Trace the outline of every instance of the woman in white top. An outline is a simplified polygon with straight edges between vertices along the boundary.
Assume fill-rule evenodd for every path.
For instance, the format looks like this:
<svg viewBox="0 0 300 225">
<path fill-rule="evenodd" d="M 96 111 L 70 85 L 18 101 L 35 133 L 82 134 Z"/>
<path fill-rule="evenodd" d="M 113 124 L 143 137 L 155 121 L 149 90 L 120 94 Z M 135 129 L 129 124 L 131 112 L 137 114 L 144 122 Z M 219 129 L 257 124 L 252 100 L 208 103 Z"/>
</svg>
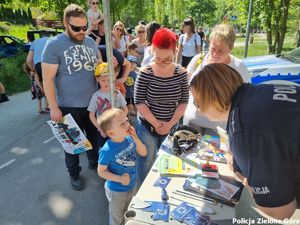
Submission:
<svg viewBox="0 0 300 225">
<path fill-rule="evenodd" d="M 202 54 L 198 54 L 192 59 L 187 68 L 187 71 L 190 77 L 198 73 L 199 70 L 206 65 L 212 63 L 223 63 L 229 65 L 240 73 L 244 81 L 245 82 L 249 82 L 249 73 L 245 65 L 237 58 L 230 54 L 234 46 L 235 37 L 235 33 L 233 28 L 229 25 L 222 24 L 214 27 L 210 36 L 210 45 L 208 53 L 203 58 Z M 211 129 L 214 129 L 218 126 L 225 128 L 226 121 L 220 122 L 213 122 L 211 121 L 197 110 L 197 108 L 193 105 L 194 100 L 192 95 L 190 95 L 188 105 L 184 115 L 183 124 L 191 126 L 197 129 L 202 133 L 214 134 Z"/>
<path fill-rule="evenodd" d="M 201 39 L 199 35 L 195 31 L 195 27 L 194 22 L 192 18 L 188 18 L 183 21 L 183 34 L 180 35 L 178 44 L 178 49 L 176 57 L 176 63 L 179 64 L 181 60 L 181 64 L 185 69 L 193 57 L 194 56 L 199 53 L 201 53 Z"/>
<path fill-rule="evenodd" d="M 113 27 L 112 36 L 113 34 L 113 40 L 114 48 L 117 48 L 123 55 L 124 56 L 126 52 L 128 41 L 128 40 L 125 34 L 125 29 L 124 25 L 121 21 L 117 21 Z"/>
<path fill-rule="evenodd" d="M 137 50 L 139 55 L 137 59 L 138 59 L 138 61 L 137 66 L 140 67 L 144 56 L 144 50 L 147 45 L 145 31 L 145 26 L 140 24 L 136 26 L 135 29 L 137 35 L 135 39 L 132 40 L 132 43 L 136 44 L 138 47 L 138 49 Z"/>
</svg>

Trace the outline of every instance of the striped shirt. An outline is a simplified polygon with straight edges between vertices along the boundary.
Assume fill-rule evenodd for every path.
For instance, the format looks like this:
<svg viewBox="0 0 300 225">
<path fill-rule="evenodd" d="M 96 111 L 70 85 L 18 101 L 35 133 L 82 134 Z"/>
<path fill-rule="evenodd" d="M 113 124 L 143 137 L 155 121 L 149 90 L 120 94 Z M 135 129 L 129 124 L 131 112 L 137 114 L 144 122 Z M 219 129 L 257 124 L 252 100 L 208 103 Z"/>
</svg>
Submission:
<svg viewBox="0 0 300 225">
<path fill-rule="evenodd" d="M 182 103 L 187 103 L 189 98 L 188 77 L 186 72 L 180 73 L 180 67 L 177 65 L 175 69 L 174 76 L 165 78 L 161 77 L 155 76 L 151 67 L 152 66 L 147 66 L 147 72 L 140 71 L 137 76 L 135 84 L 134 95 L 134 100 L 135 104 L 146 104 L 155 117 L 159 120 L 166 121 L 166 122 L 170 121 L 178 105 Z"/>
</svg>

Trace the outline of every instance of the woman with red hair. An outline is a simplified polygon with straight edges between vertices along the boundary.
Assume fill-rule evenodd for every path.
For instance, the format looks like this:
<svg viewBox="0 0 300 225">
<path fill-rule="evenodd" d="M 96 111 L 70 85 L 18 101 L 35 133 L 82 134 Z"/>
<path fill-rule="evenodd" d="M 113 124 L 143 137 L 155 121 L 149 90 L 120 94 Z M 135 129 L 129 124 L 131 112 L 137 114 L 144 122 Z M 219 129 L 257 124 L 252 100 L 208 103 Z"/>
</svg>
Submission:
<svg viewBox="0 0 300 225">
<path fill-rule="evenodd" d="M 183 68 L 173 62 L 176 45 L 176 37 L 174 33 L 167 29 L 163 28 L 155 32 L 152 41 L 153 62 L 142 68 L 138 74 L 135 85 L 134 94 L 134 101 L 137 106 L 138 116 L 137 131 L 138 135 L 147 148 L 147 157 L 141 157 L 139 161 L 139 184 L 142 183 L 151 167 L 156 157 L 157 151 L 161 144 L 172 128 L 176 126 L 179 120 L 183 115 L 187 105 L 189 94 L 187 73 Z"/>
</svg>

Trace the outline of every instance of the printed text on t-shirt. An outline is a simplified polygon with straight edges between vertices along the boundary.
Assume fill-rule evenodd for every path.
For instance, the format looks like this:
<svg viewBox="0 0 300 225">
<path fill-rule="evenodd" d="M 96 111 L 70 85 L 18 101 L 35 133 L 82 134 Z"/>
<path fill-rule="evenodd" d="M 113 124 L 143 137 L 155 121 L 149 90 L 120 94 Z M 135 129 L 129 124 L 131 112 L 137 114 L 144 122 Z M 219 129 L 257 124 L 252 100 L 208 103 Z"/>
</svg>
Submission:
<svg viewBox="0 0 300 225">
<path fill-rule="evenodd" d="M 93 71 L 96 63 L 97 63 L 97 55 L 93 48 L 83 45 L 75 45 L 64 51 L 64 54 L 66 66 L 70 75 L 73 73 L 71 72 L 76 72 L 82 69 L 88 70 L 89 71 Z"/>
</svg>

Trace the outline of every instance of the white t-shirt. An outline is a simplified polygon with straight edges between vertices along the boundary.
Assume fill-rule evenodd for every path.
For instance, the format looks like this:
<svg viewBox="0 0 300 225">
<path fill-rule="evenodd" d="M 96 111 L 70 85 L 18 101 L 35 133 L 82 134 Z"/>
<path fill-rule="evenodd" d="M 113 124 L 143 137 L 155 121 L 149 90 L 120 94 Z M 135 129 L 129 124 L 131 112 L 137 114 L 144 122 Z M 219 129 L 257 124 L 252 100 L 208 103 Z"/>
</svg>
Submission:
<svg viewBox="0 0 300 225">
<path fill-rule="evenodd" d="M 95 20 L 99 19 L 101 15 L 101 13 L 99 9 L 96 10 L 98 11 L 95 11 L 90 8 L 87 12 L 88 22 L 89 27 L 93 26 L 92 25 L 92 22 L 90 18 L 93 18 Z M 92 30 L 98 30 L 98 26 L 97 26 Z"/>
<path fill-rule="evenodd" d="M 219 126 L 225 129 L 227 121 L 211 121 L 197 110 L 197 109 L 194 104 L 194 99 L 192 95 L 190 93 L 189 100 L 183 119 L 183 124 L 188 125 L 195 127 L 203 127 L 207 128 L 214 129 L 218 126 Z M 232 55 L 230 55 L 231 60 L 229 64 L 228 65 L 238 71 L 241 75 L 245 83 L 248 83 L 250 80 L 249 72 L 248 72 L 247 68 L 243 62 L 237 58 Z M 201 56 L 201 54 L 197 54 L 199 55 L 194 56 L 187 68 L 187 72 L 191 74 L 192 74 L 192 76 L 190 80 L 201 70 L 201 68 L 208 64 L 207 60 L 208 58 L 208 54 L 204 56 L 204 57 L 201 64 L 197 66 L 197 62 L 198 60 Z"/>
<path fill-rule="evenodd" d="M 126 50 L 126 46 L 128 42 L 128 41 L 127 37 L 124 35 L 122 35 L 122 37 L 120 41 L 120 48 L 117 49 L 123 54 L 125 51 L 126 53 L 127 48 Z M 112 39 L 115 41 L 115 38 Z"/>
<path fill-rule="evenodd" d="M 106 110 L 111 108 L 110 97 L 110 92 L 103 92 L 99 90 L 97 90 L 93 95 L 88 106 L 87 111 L 92 112 L 96 112 L 97 117 L 103 113 Z M 124 96 L 117 90 L 114 97 L 116 100 L 115 104 L 116 103 L 115 107 L 120 108 L 124 108 L 126 105 L 127 104 L 125 98 L 124 100 Z"/>
<path fill-rule="evenodd" d="M 141 64 L 141 67 L 145 66 L 152 62 L 153 60 L 153 55 L 151 50 L 151 46 L 147 46 L 144 51 L 144 55 L 143 60 Z"/>
<path fill-rule="evenodd" d="M 197 46 L 201 47 L 201 40 L 200 36 L 196 33 L 194 33 L 192 37 L 188 40 L 186 38 L 186 34 L 181 34 L 179 38 L 179 44 L 183 46 L 182 53 L 183 56 L 188 57 L 192 57 L 196 55 L 197 54 L 196 49 Z"/>
</svg>

